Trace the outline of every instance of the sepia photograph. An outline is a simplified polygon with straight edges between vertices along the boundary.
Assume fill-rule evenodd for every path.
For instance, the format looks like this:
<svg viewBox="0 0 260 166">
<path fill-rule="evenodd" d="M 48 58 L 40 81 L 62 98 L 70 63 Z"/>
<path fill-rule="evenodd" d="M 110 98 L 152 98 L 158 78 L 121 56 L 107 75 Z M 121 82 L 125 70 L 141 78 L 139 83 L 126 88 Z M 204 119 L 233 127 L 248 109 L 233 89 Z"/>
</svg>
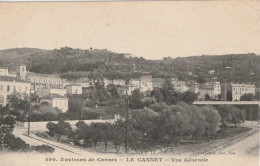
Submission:
<svg viewBox="0 0 260 166">
<path fill-rule="evenodd" d="M 119 166 L 124 165 L 147 166 L 259 166 L 259 129 L 260 107 L 260 1 L 247 0 L 239 1 L 185 1 L 135 1 L 63 2 L 0 2 L 0 166 L 47 166 L 68 165 Z"/>
</svg>

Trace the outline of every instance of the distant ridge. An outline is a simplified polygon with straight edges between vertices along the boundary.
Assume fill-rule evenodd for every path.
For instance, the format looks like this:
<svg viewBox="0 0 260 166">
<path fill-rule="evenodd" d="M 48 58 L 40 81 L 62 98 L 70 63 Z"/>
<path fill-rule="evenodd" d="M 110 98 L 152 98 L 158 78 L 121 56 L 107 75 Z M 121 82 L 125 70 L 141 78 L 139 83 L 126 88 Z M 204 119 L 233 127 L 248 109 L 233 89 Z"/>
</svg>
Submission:
<svg viewBox="0 0 260 166">
<path fill-rule="evenodd" d="M 256 84 L 260 82 L 260 56 L 253 53 L 243 54 L 213 55 L 206 55 L 177 58 L 166 57 L 161 60 L 151 60 L 140 57 L 129 57 L 129 53 L 117 53 L 109 51 L 105 49 L 94 49 L 92 48 L 84 50 L 80 49 L 75 49 L 68 47 L 63 47 L 59 49 L 49 50 L 34 48 L 17 48 L 1 50 L 0 53 L 0 67 L 7 67 L 14 70 L 17 65 L 26 65 L 28 69 L 32 72 L 47 74 L 58 74 L 62 77 L 70 80 L 77 79 L 81 77 L 94 77 L 98 75 L 103 77 L 114 78 L 121 78 L 127 80 L 131 78 L 137 78 L 141 75 L 149 73 L 154 77 L 166 78 L 167 77 L 176 77 L 182 80 L 187 81 L 191 80 L 198 81 L 205 81 L 216 80 L 222 82 L 232 81 L 235 82 L 251 82 Z M 215 74 L 209 74 L 209 70 L 215 70 Z M 228 71 L 226 67 L 230 67 Z"/>
</svg>

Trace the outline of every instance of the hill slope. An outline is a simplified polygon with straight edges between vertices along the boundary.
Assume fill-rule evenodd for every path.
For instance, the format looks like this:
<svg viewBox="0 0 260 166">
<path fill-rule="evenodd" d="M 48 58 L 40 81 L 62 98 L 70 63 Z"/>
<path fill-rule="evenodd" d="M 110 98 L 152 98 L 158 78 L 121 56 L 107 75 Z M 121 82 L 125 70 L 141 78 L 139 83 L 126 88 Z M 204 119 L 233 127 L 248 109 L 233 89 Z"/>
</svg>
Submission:
<svg viewBox="0 0 260 166">
<path fill-rule="evenodd" d="M 63 77 L 69 79 L 76 79 L 85 76 L 93 77 L 98 75 L 110 78 L 122 78 L 126 80 L 133 77 L 137 77 L 149 73 L 153 75 L 153 77 L 159 77 L 163 78 L 168 77 L 177 77 L 182 80 L 196 80 L 200 82 L 215 79 L 224 82 L 228 81 L 241 82 L 247 82 L 260 83 L 260 64 L 260 56 L 253 54 L 224 55 L 198 56 L 172 59 L 167 57 L 163 60 L 148 60 L 136 57 L 129 59 L 124 58 L 124 54 L 115 53 L 107 50 L 90 49 L 86 50 L 74 49 L 67 47 L 63 47 L 60 49 L 50 50 L 46 50 L 31 48 L 19 48 L 4 50 L 0 51 L 0 66 L 8 67 L 11 69 L 15 69 L 17 65 L 26 65 L 30 71 L 41 73 L 46 73 L 50 74 L 57 73 Z M 215 70 L 215 75 L 208 74 L 209 70 Z M 192 70 L 192 74 L 188 73 Z M 232 67 L 228 69 L 225 67 Z"/>
</svg>

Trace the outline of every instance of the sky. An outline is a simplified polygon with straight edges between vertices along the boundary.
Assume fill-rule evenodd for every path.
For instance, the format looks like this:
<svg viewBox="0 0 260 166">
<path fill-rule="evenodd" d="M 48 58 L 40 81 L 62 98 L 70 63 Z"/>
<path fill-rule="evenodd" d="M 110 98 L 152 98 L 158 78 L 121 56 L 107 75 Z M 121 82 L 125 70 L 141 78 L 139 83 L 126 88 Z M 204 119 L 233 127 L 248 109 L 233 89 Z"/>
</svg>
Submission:
<svg viewBox="0 0 260 166">
<path fill-rule="evenodd" d="M 183 1 L 149 2 L 144 2 L 32 2 L 0 3 L 0 49 L 17 48 L 25 47 L 47 49 L 59 48 L 65 46 L 83 49 L 105 49 L 119 53 L 129 53 L 137 57 L 141 56 L 147 59 L 161 59 L 164 57 L 182 57 L 203 55 L 215 55 L 245 53 L 253 53 L 260 54 L 260 1 Z"/>
</svg>

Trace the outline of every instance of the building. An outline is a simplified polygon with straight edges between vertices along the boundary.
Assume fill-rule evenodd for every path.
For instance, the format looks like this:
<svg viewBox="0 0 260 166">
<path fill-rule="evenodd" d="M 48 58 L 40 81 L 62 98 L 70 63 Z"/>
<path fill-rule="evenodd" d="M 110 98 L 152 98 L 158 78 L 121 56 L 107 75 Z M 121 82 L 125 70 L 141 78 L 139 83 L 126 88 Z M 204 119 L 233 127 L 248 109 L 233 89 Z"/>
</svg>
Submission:
<svg viewBox="0 0 260 166">
<path fill-rule="evenodd" d="M 198 95 L 198 99 L 199 101 L 204 100 L 206 100 L 206 94 L 208 94 L 210 98 L 210 99 L 214 99 L 215 98 L 214 93 L 214 88 L 212 86 L 202 85 L 201 85 L 199 89 Z"/>
<path fill-rule="evenodd" d="M 82 87 L 82 93 L 85 97 L 86 95 L 86 98 L 90 99 L 93 98 L 93 89 L 95 88 L 91 87 Z"/>
<path fill-rule="evenodd" d="M 41 98 L 41 97 L 51 94 L 57 94 L 63 96 L 67 96 L 67 90 L 59 87 L 42 87 L 44 88 L 40 88 L 35 91 L 35 94 Z"/>
<path fill-rule="evenodd" d="M 0 68 L 0 76 L 8 76 L 8 68 Z"/>
<path fill-rule="evenodd" d="M 0 76 L 0 105 L 1 105 L 5 106 L 7 103 L 7 96 L 14 92 L 17 92 L 23 94 L 30 95 L 30 92 L 31 86 L 30 82 L 22 80 L 16 78 Z"/>
<path fill-rule="evenodd" d="M 199 84 L 196 82 L 189 82 L 187 86 L 190 88 L 187 90 L 196 94 L 200 93 L 199 92 Z"/>
<path fill-rule="evenodd" d="M 112 84 L 116 85 L 123 86 L 125 85 L 125 81 L 122 79 L 114 79 L 110 80 L 108 79 L 104 79 L 104 86 L 107 87 L 107 85 Z"/>
<path fill-rule="evenodd" d="M 61 78 L 57 75 L 42 74 L 36 73 L 32 73 L 30 72 L 26 74 L 26 80 L 30 81 L 32 85 L 32 89 L 36 90 L 36 89 L 44 87 L 49 87 L 53 86 L 58 87 L 63 87 L 63 82 Z"/>
<path fill-rule="evenodd" d="M 140 92 L 144 92 L 142 93 L 146 92 L 145 93 L 153 90 L 153 80 L 151 75 L 144 75 L 146 76 L 142 76 L 138 79 L 130 79 L 129 81 L 129 85 L 134 86 L 135 89 L 140 89 Z"/>
<path fill-rule="evenodd" d="M 215 74 L 215 70 L 209 70 L 209 74 Z"/>
<path fill-rule="evenodd" d="M 74 95 L 82 94 L 82 89 L 81 85 L 77 84 L 71 84 L 66 86 L 67 94 Z"/>
<path fill-rule="evenodd" d="M 218 100 L 220 99 L 221 91 L 221 87 L 220 82 L 209 82 L 211 83 L 206 83 L 201 85 L 199 88 L 198 99 L 201 100 L 205 99 L 205 95 L 208 94 L 210 97 L 210 99 Z"/>
<path fill-rule="evenodd" d="M 129 85 L 133 85 L 135 88 L 136 89 L 140 89 L 140 79 L 132 78 L 129 80 Z"/>
<path fill-rule="evenodd" d="M 184 81 L 179 81 L 179 80 L 175 78 L 176 79 L 172 79 L 171 82 L 172 86 L 173 85 L 175 91 L 182 93 L 187 91 L 189 88 L 190 87 L 186 86 L 186 82 Z"/>
<path fill-rule="evenodd" d="M 58 94 L 49 94 L 40 98 L 40 103 L 49 103 L 49 105 L 53 108 L 57 108 L 63 112 L 66 112 L 68 109 L 68 98 L 64 96 L 62 96 Z"/>
<path fill-rule="evenodd" d="M 235 100 L 239 101 L 241 96 L 246 93 L 250 93 L 254 95 L 255 95 L 256 91 L 256 86 L 252 84 L 248 84 L 242 83 L 243 84 L 233 83 L 223 83 L 221 86 L 222 91 L 221 92 L 221 96 L 222 100 L 228 100 L 228 92 L 232 93 L 231 94 L 232 101 L 236 101 Z"/>
<path fill-rule="evenodd" d="M 90 78 L 85 77 L 83 78 L 78 79 L 75 83 L 81 85 L 82 88 L 85 88 L 92 87 L 94 84 L 93 80 L 88 79 Z"/>
<path fill-rule="evenodd" d="M 140 79 L 140 91 L 143 92 L 152 91 L 153 90 L 152 81 L 152 76 L 151 75 L 147 75 L 145 76 L 141 76 Z"/>
<path fill-rule="evenodd" d="M 25 80 L 26 78 L 27 73 L 26 66 L 17 66 L 17 75 L 20 79 Z"/>
<path fill-rule="evenodd" d="M 133 90 L 134 92 L 135 86 L 133 85 L 123 85 L 125 86 L 120 86 L 118 90 L 119 95 L 123 96 L 124 95 L 129 94 L 127 95 L 132 95 Z"/>
<path fill-rule="evenodd" d="M 153 78 L 152 81 L 152 87 L 155 88 L 162 88 L 165 81 L 164 79 L 160 78 Z"/>
</svg>

